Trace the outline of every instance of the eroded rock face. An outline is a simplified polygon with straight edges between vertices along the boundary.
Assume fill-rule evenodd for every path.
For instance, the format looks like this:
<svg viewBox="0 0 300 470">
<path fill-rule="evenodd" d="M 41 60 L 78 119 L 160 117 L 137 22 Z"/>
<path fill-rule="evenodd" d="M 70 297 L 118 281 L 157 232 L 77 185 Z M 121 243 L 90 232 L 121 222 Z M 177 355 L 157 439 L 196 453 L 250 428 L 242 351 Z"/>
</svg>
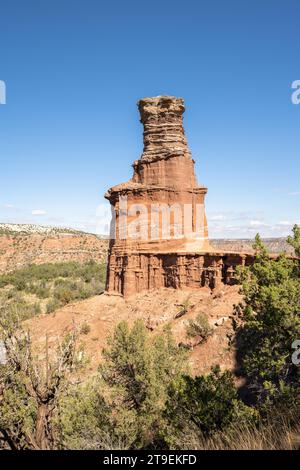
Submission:
<svg viewBox="0 0 300 470">
<path fill-rule="evenodd" d="M 183 99 L 179 98 L 163 97 L 146 98 L 139 101 L 138 105 L 144 130 L 143 136 L 144 140 L 144 149 L 140 160 L 134 162 L 134 170 L 133 181 L 143 184 L 150 185 L 160 185 L 172 188 L 188 189 L 197 188 L 197 183 L 194 171 L 194 162 L 189 151 L 183 127 L 182 116 L 185 109 Z"/>
<path fill-rule="evenodd" d="M 133 163 L 134 172 L 131 180 L 113 187 L 104 195 L 111 203 L 114 208 L 116 218 L 115 223 L 115 239 L 112 244 L 115 251 L 142 250 L 160 251 L 173 250 L 183 250 L 204 251 L 209 248 L 207 225 L 204 206 L 204 198 L 208 188 L 198 185 L 194 170 L 194 161 L 189 150 L 183 128 L 182 115 L 185 109 L 183 99 L 169 96 L 140 99 L 138 105 L 142 123 L 144 127 L 144 149 L 141 158 Z M 139 224 L 140 236 L 136 237 L 125 235 L 120 228 L 123 223 L 122 214 L 127 213 L 127 229 L 134 220 Z M 165 229 L 161 214 L 165 214 L 169 210 L 169 231 Z M 123 201 L 127 200 L 125 209 Z"/>
<path fill-rule="evenodd" d="M 111 203 L 115 217 L 113 226 L 114 234 L 110 242 L 107 282 L 107 292 L 128 296 L 142 291 L 166 287 L 180 288 L 189 287 L 195 288 L 205 286 L 214 288 L 221 282 L 232 284 L 235 266 L 246 262 L 245 257 L 213 252 L 208 240 L 208 233 L 204 205 L 204 200 L 207 190 L 204 186 L 198 185 L 194 170 L 194 161 L 189 150 L 183 127 L 182 115 L 185 109 L 183 99 L 170 96 L 159 96 L 140 100 L 138 106 L 144 130 L 144 148 L 140 159 L 133 163 L 133 175 L 130 181 L 113 187 L 104 195 Z"/>
<path fill-rule="evenodd" d="M 214 289 L 221 286 L 222 284 L 231 285 L 235 285 L 235 271 L 237 266 L 244 265 L 249 265 L 253 263 L 254 255 L 234 253 L 220 253 L 208 252 L 204 253 L 190 252 L 183 253 L 179 252 L 155 253 L 137 252 L 133 251 L 127 254 L 118 252 L 112 249 L 109 256 L 106 291 L 110 293 L 122 294 L 126 297 L 133 295 L 139 292 L 155 290 L 165 287 L 177 289 L 195 289 L 203 287 Z"/>
</svg>

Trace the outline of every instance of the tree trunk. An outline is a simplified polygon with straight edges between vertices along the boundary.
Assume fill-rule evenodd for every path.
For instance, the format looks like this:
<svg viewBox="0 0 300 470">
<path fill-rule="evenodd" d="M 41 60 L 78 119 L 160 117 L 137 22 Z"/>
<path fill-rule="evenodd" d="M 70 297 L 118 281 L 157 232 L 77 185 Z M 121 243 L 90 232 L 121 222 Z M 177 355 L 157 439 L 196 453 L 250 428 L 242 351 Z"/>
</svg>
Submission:
<svg viewBox="0 0 300 470">
<path fill-rule="evenodd" d="M 39 405 L 37 414 L 36 427 L 36 439 L 35 439 L 38 447 L 42 450 L 49 450 L 50 448 L 49 436 L 47 430 L 48 432 L 48 420 L 50 412 L 49 407 L 49 405 L 43 403 Z"/>
</svg>

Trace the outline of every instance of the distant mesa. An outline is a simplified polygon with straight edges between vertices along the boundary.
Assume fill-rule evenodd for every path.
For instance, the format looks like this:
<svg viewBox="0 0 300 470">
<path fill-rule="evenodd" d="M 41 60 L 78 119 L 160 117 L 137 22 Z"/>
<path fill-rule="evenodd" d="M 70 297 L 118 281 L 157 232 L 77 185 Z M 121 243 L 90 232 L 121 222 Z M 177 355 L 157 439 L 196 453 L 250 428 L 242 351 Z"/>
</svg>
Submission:
<svg viewBox="0 0 300 470">
<path fill-rule="evenodd" d="M 30 234 L 73 234 L 86 233 L 72 228 L 65 227 L 61 227 L 45 226 L 34 224 L 28 224 L 0 223 L 0 232 L 14 233 L 25 234 L 25 233 Z"/>
<path fill-rule="evenodd" d="M 82 263 L 91 260 L 101 263 L 106 261 L 107 253 L 108 241 L 102 237 L 89 233 L 85 233 L 72 228 L 54 227 L 50 227 L 31 224 L 16 224 L 2 223 L 0 226 L 0 273 L 8 272 L 20 269 L 31 264 L 57 263 L 73 261 Z"/>
</svg>

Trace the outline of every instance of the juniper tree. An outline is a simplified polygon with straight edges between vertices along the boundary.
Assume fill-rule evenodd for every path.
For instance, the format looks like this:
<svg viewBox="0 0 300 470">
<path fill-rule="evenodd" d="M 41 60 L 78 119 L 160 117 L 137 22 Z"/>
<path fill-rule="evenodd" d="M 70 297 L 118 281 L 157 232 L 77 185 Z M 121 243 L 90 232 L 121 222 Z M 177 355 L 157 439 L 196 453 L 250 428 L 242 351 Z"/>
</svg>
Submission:
<svg viewBox="0 0 300 470">
<path fill-rule="evenodd" d="M 129 446 L 137 448 L 151 445 L 163 426 L 163 415 L 166 405 L 170 385 L 180 380 L 181 373 L 186 369 L 186 353 L 176 346 L 168 329 L 164 335 L 154 335 L 149 333 L 142 320 L 137 320 L 131 329 L 126 322 L 122 322 L 117 326 L 113 335 L 110 339 L 108 347 L 104 352 L 104 362 L 100 369 L 103 380 L 110 390 L 111 406 L 114 411 L 113 416 L 115 432 L 128 439 Z"/>
<path fill-rule="evenodd" d="M 237 343 L 242 370 L 247 379 L 249 388 L 254 394 L 259 403 L 272 403 L 277 401 L 287 400 L 291 404 L 298 400 L 299 392 L 300 368 L 292 362 L 293 349 L 292 345 L 295 340 L 300 339 L 300 279 L 299 260 L 290 258 L 282 254 L 276 259 L 271 259 L 258 234 L 254 246 L 256 253 L 254 262 L 251 266 L 240 270 L 239 279 L 244 300 L 237 310 L 238 316 L 243 321 L 237 329 Z M 300 229 L 296 225 L 293 230 L 293 237 L 288 237 L 288 243 L 292 245 L 299 256 L 300 249 Z"/>
<path fill-rule="evenodd" d="M 53 449 L 59 446 L 57 439 L 57 430 L 54 424 L 54 417 L 58 410 L 58 403 L 68 383 L 67 377 L 74 364 L 75 344 L 76 333 L 69 334 L 59 346 L 55 360 L 51 362 L 47 360 L 41 363 L 33 354 L 31 335 L 14 322 L 1 318 L 1 335 L 6 354 L 6 361 L 0 365 L 0 432 L 2 447 L 7 447 L 14 450 L 27 449 Z"/>
</svg>

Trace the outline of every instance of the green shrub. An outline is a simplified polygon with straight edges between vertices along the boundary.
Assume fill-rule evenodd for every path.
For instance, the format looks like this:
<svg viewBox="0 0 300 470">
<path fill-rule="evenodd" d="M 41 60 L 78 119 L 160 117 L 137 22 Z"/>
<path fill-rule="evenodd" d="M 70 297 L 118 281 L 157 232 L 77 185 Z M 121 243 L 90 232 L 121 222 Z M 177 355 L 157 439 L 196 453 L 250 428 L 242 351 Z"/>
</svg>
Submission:
<svg viewBox="0 0 300 470">
<path fill-rule="evenodd" d="M 101 449 L 106 450 L 114 448 L 120 448 L 120 442 L 114 443 L 110 436 L 114 434 L 110 424 L 111 410 L 101 395 L 101 386 L 98 379 L 93 378 L 83 384 L 70 386 L 67 393 L 62 396 L 59 403 L 60 412 L 59 419 L 57 419 L 57 426 L 60 431 L 60 448 L 77 450 L 84 449 Z"/>
<path fill-rule="evenodd" d="M 46 311 L 48 314 L 51 313 L 61 307 L 61 303 L 57 299 L 53 299 L 49 301 L 46 306 Z"/>
<path fill-rule="evenodd" d="M 41 299 L 45 299 L 50 297 L 50 288 L 38 286 L 36 286 L 29 291 L 34 294 L 39 298 Z"/>
<path fill-rule="evenodd" d="M 189 376 L 184 376 L 180 382 L 175 386 L 171 386 L 169 392 L 169 399 L 167 404 L 166 415 L 169 421 L 168 438 L 172 443 L 190 428 L 194 428 L 206 436 L 218 431 L 226 429 L 235 422 L 245 421 L 254 419 L 257 415 L 253 409 L 245 405 L 238 397 L 237 389 L 234 383 L 232 373 L 228 371 L 221 372 L 219 366 L 213 367 L 210 374 L 193 377 Z"/>
<path fill-rule="evenodd" d="M 34 314 L 36 315 L 40 315 L 41 313 L 41 307 L 39 303 L 35 303 L 33 307 L 34 309 Z"/>
<path fill-rule="evenodd" d="M 196 318 L 195 320 L 189 320 L 189 321 L 186 327 L 186 332 L 188 337 L 193 337 L 200 336 L 201 338 L 201 342 L 205 342 L 210 335 L 212 334 L 213 330 L 213 329 L 209 324 L 207 317 L 204 313 L 199 313 Z"/>
<path fill-rule="evenodd" d="M 63 287 L 59 287 L 55 289 L 53 293 L 55 299 L 56 299 L 63 305 L 64 305 L 70 302 L 76 298 L 76 297 L 73 291 L 67 288 Z"/>
<path fill-rule="evenodd" d="M 144 448 L 150 445 L 159 437 L 161 430 L 164 426 L 164 419 L 163 415 L 170 385 L 177 382 L 180 378 L 182 372 L 186 370 L 186 354 L 176 346 L 169 331 L 162 336 L 152 336 L 141 320 L 137 320 L 131 329 L 125 321 L 118 324 L 112 337 L 109 338 L 108 347 L 104 352 L 104 362 L 100 368 L 100 372 L 107 389 L 114 420 L 112 423 L 115 435 L 122 440 L 126 440 L 134 448 Z"/>
</svg>

